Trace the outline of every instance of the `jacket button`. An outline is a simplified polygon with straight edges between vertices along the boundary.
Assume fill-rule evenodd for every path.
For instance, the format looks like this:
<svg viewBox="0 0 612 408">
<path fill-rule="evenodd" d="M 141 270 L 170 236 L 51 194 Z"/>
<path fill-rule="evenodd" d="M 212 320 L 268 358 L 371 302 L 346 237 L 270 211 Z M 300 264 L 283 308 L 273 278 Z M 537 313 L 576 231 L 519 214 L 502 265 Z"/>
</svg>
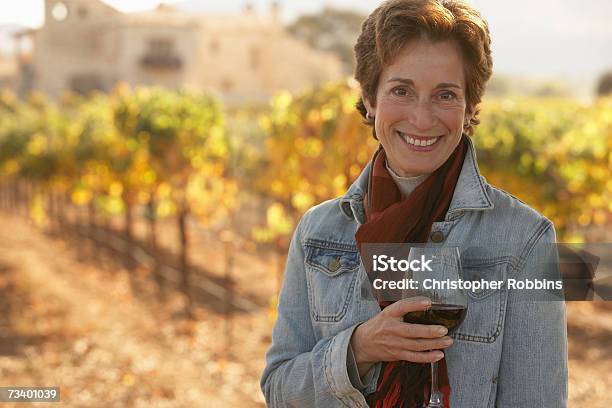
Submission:
<svg viewBox="0 0 612 408">
<path fill-rule="evenodd" d="M 340 257 L 336 257 L 329 262 L 328 266 L 331 271 L 334 272 L 340 267 Z"/>
<path fill-rule="evenodd" d="M 443 241 L 444 241 L 445 238 L 443 233 L 440 231 L 434 231 L 431 235 L 431 241 L 435 243 L 439 243 Z"/>
</svg>

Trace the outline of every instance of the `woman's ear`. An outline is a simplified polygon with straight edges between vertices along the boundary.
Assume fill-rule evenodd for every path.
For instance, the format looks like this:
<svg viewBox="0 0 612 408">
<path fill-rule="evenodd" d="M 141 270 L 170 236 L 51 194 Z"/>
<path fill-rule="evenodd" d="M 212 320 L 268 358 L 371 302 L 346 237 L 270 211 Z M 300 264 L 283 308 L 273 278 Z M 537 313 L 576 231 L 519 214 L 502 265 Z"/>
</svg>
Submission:
<svg viewBox="0 0 612 408">
<path fill-rule="evenodd" d="M 376 115 L 376 108 L 370 103 L 370 99 L 364 95 L 362 97 L 363 102 L 368 114 L 369 118 L 373 119 Z"/>
</svg>

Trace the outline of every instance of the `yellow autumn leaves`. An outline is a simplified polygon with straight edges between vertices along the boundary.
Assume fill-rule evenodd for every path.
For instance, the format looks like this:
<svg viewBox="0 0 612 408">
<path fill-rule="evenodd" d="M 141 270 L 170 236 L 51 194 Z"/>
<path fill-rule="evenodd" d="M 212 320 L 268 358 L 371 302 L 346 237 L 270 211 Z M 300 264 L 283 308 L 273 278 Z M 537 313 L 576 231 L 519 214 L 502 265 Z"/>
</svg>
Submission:
<svg viewBox="0 0 612 408">
<path fill-rule="evenodd" d="M 35 181 L 45 188 L 69 193 L 74 202 L 81 204 L 94 200 L 109 213 L 122 212 L 122 199 L 128 197 L 142 204 L 155 194 L 158 216 L 174 214 L 179 202 L 188 204 L 195 215 L 207 225 L 220 226 L 238 209 L 252 201 L 266 203 L 260 210 L 261 219 L 252 222 L 251 237 L 258 241 L 271 241 L 292 232 L 299 217 L 311 206 L 343 194 L 371 157 L 378 144 L 355 109 L 359 91 L 352 82 L 342 81 L 298 94 L 282 92 L 272 98 L 267 105 L 230 110 L 206 94 L 155 88 L 132 90 L 122 85 L 111 95 L 96 94 L 88 98 L 69 96 L 55 104 L 38 94 L 28 101 L 19 101 L 7 94 L 0 95 L 0 183 L 13 178 L 24 178 Z M 480 169 L 489 182 L 509 191 L 554 221 L 561 241 L 577 228 L 612 223 L 612 98 L 601 98 L 589 104 L 569 99 L 531 99 L 487 99 L 481 106 L 480 123 L 473 137 L 478 153 Z"/>
</svg>

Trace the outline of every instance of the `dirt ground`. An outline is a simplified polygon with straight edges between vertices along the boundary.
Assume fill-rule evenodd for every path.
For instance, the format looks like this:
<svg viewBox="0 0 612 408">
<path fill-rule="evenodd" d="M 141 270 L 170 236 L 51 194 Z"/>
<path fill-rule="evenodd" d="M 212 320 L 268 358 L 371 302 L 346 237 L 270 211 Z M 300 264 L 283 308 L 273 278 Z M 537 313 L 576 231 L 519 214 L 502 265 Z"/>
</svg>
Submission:
<svg viewBox="0 0 612 408">
<path fill-rule="evenodd" d="M 141 269 L 129 274 L 112 259 L 90 261 L 77 254 L 74 241 L 50 235 L 21 218 L 0 212 L 0 386 L 60 386 L 62 404 L 34 404 L 38 407 L 261 407 L 265 405 L 257 383 L 264 363 L 264 353 L 269 344 L 272 318 L 265 301 L 274 291 L 274 260 L 266 261 L 243 252 L 235 262 L 243 277 L 246 267 L 250 278 L 238 281 L 238 291 L 254 291 L 261 307 L 250 313 L 235 313 L 230 323 L 215 307 L 202 304 L 196 310 L 197 321 L 193 323 L 182 318 L 182 298 L 170 292 L 163 303 L 158 298 L 147 270 Z M 570 362 L 570 407 L 609 408 L 612 404 L 609 392 L 612 387 L 611 337 L 612 331 L 612 303 L 573 302 L 567 306 Z M 194 243 L 196 260 L 221 265 L 219 245 L 200 236 Z M 0 403 L 0 407 L 10 407 L 9 403 Z M 21 408 L 30 404 L 14 404 Z"/>
</svg>

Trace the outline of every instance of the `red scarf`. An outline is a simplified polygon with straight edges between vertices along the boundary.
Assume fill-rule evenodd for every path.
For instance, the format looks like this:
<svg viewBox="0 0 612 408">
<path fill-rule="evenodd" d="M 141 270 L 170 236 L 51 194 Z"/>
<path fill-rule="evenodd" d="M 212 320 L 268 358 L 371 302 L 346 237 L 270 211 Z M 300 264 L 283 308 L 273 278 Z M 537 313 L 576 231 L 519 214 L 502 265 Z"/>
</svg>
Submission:
<svg viewBox="0 0 612 408">
<path fill-rule="evenodd" d="M 385 167 L 385 152 L 381 145 L 373 157 L 367 192 L 364 202 L 366 222 L 359 227 L 355 235 L 358 247 L 363 243 L 427 243 L 433 222 L 443 221 L 450 204 L 468 147 L 467 136 L 463 135 L 458 145 L 445 163 L 414 189 L 410 195 L 403 199 L 400 191 L 395 182 Z M 431 378 L 430 365 L 403 361 L 383 362 L 376 391 L 369 399 L 370 406 L 374 408 L 420 408 L 429 398 L 429 391 Z M 450 394 L 450 387 L 448 379 L 446 362 L 443 358 L 438 365 L 439 387 L 444 396 L 445 407 L 449 408 Z M 391 303 L 382 301 L 376 290 L 372 288 L 382 309 Z"/>
</svg>

